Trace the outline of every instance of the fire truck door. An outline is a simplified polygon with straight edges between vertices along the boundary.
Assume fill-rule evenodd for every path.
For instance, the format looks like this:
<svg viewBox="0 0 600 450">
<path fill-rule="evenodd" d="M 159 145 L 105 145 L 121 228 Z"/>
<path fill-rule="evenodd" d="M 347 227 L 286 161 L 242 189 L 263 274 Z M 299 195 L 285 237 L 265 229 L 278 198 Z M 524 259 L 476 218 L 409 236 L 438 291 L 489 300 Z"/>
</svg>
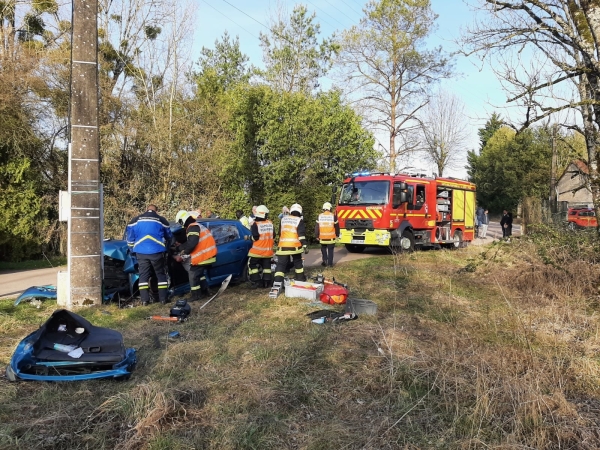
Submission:
<svg viewBox="0 0 600 450">
<path fill-rule="evenodd" d="M 475 192 L 471 191 L 465 191 L 465 229 L 473 229 L 475 224 Z"/>
</svg>

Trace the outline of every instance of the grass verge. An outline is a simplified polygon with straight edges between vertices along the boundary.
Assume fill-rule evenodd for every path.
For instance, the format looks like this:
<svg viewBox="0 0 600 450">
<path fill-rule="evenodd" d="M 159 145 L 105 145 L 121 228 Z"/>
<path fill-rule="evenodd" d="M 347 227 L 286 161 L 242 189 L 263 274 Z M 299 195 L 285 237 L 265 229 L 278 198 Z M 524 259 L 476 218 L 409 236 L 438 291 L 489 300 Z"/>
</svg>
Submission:
<svg viewBox="0 0 600 450">
<path fill-rule="evenodd" d="M 67 264 L 67 257 L 52 257 L 48 259 L 42 259 L 22 261 L 18 262 L 12 262 L 0 261 L 0 271 L 11 270 L 27 270 L 49 268 L 61 266 Z"/>
<path fill-rule="evenodd" d="M 145 321 L 145 316 L 166 311 L 159 306 L 119 310 L 113 306 L 79 311 L 92 323 L 121 330 L 127 344 L 139 350 L 139 365 L 130 382 L 93 381 L 80 383 L 0 383 L 0 445 L 6 448 L 85 449 L 250 449 L 537 448 L 599 448 L 600 371 L 598 367 L 598 268 L 583 244 L 566 245 L 547 233 L 533 238 L 453 251 L 433 251 L 371 258 L 338 265 L 328 273 L 349 284 L 355 297 L 371 299 L 378 304 L 378 315 L 338 325 L 313 325 L 304 314 L 320 308 L 301 299 L 268 299 L 266 292 L 234 287 L 202 311 L 194 303 L 191 321 L 181 325 Z M 8 301 L 0 301 L 0 363 L 6 364 L 17 342 L 44 321 L 56 306 L 46 301 L 39 310 L 26 304 L 15 308 Z M 182 334 L 179 340 L 167 339 L 168 332 L 177 329 Z"/>
</svg>

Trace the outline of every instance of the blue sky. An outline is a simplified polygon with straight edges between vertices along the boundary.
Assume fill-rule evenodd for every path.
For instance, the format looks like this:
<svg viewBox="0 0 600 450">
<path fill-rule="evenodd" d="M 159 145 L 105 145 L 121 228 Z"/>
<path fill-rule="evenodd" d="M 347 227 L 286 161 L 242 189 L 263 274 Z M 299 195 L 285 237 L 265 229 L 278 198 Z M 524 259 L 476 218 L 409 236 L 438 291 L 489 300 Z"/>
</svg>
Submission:
<svg viewBox="0 0 600 450">
<path fill-rule="evenodd" d="M 317 20 L 321 26 L 322 38 L 358 23 L 366 0 L 305 0 L 301 2 L 290 0 L 223 0 L 197 0 L 198 8 L 194 39 L 193 59 L 197 60 L 199 49 L 203 46 L 212 48 L 216 39 L 220 38 L 226 29 L 232 36 L 239 36 L 242 51 L 247 54 L 254 65 L 262 66 L 262 55 L 258 38 L 260 32 L 266 33 L 267 29 L 260 24 L 268 25 L 269 18 L 274 15 L 278 4 L 284 7 L 290 14 L 295 4 L 302 3 L 312 12 L 316 13 Z M 464 103 L 470 137 L 467 145 L 469 149 L 478 147 L 477 129 L 481 127 L 493 111 L 498 111 L 503 117 L 507 117 L 509 113 L 500 109 L 505 104 L 506 96 L 494 74 L 487 64 L 483 64 L 475 57 L 462 57 L 456 57 L 455 66 L 457 74 L 453 79 L 443 82 L 443 87 L 458 96 Z M 457 49 L 454 41 L 459 37 L 461 29 L 472 23 L 474 16 L 468 5 L 461 0 L 432 0 L 432 8 L 438 16 L 437 29 L 431 39 L 431 45 L 441 45 L 449 52 Z M 457 169 L 451 170 L 447 175 L 461 177 L 465 177 L 464 163 L 460 163 Z M 425 162 L 416 160 L 414 166 L 423 169 L 427 169 Z"/>
</svg>

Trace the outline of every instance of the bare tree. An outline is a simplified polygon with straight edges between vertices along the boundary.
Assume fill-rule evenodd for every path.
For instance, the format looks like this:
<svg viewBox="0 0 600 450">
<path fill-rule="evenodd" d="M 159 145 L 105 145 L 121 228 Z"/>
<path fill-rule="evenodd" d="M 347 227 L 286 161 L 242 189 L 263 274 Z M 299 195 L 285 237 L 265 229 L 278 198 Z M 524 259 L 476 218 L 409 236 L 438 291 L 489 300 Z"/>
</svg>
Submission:
<svg viewBox="0 0 600 450">
<path fill-rule="evenodd" d="M 341 40 L 342 48 L 340 63 L 346 79 L 359 97 L 358 107 L 366 112 L 365 119 L 368 125 L 375 130 L 386 133 L 389 138 L 389 168 L 393 173 L 396 169 L 397 158 L 410 153 L 418 147 L 418 141 L 412 138 L 417 135 L 420 127 L 416 115 L 427 103 L 429 85 L 441 78 L 449 76 L 448 62 L 440 47 L 429 51 L 423 47 L 433 28 L 436 16 L 431 9 L 430 0 L 371 0 L 364 8 L 364 15 L 359 24 L 344 32 Z"/>
<path fill-rule="evenodd" d="M 464 105 L 458 97 L 446 91 L 439 90 L 430 100 L 423 112 L 422 121 L 423 150 L 428 160 L 437 167 L 437 174 L 441 177 L 446 169 L 455 167 L 455 164 L 464 151 L 467 135 L 464 111 Z"/>
<path fill-rule="evenodd" d="M 477 53 L 484 58 L 499 57 L 502 64 L 496 66 L 497 73 L 503 81 L 509 93 L 508 103 L 517 104 L 523 108 L 524 116 L 518 128 L 523 129 L 533 123 L 565 111 L 576 112 L 578 116 L 562 126 L 581 132 L 585 138 L 589 165 L 590 185 L 597 214 L 600 215 L 600 179 L 598 173 L 597 148 L 600 141 L 600 5 L 597 1 L 581 0 L 479 0 L 479 10 L 485 14 L 468 32 L 464 39 L 466 53 Z M 523 61 L 527 55 L 535 55 L 533 64 Z"/>
</svg>

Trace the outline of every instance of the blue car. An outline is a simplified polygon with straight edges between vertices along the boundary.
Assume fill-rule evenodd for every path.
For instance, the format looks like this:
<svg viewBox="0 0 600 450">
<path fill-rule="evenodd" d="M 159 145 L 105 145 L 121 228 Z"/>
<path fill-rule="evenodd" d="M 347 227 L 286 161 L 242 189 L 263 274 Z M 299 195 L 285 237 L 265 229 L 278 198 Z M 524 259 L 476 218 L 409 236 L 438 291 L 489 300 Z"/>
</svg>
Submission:
<svg viewBox="0 0 600 450">
<path fill-rule="evenodd" d="M 214 218 L 216 219 L 201 219 L 197 221 L 210 230 L 217 244 L 217 251 L 216 262 L 212 264 L 205 276 L 210 286 L 219 285 L 231 274 L 233 283 L 240 283 L 247 280 L 248 274 L 248 254 L 253 242 L 245 237 L 252 235 L 238 220 Z M 138 283 L 139 277 L 137 260 L 130 252 L 125 240 L 116 240 L 112 239 L 103 241 L 104 263 L 104 298 L 106 302 L 119 299 L 124 300 L 130 299 L 138 294 Z M 190 291 L 188 274 L 182 265 L 169 256 L 167 264 L 170 280 L 169 296 L 176 296 L 185 294 Z M 57 299 L 56 286 L 36 286 L 28 289 L 16 299 L 15 306 L 24 300 L 39 299 Z M 182 243 L 185 239 L 185 232 L 179 224 L 172 224 L 171 228 L 175 239 Z"/>
</svg>

